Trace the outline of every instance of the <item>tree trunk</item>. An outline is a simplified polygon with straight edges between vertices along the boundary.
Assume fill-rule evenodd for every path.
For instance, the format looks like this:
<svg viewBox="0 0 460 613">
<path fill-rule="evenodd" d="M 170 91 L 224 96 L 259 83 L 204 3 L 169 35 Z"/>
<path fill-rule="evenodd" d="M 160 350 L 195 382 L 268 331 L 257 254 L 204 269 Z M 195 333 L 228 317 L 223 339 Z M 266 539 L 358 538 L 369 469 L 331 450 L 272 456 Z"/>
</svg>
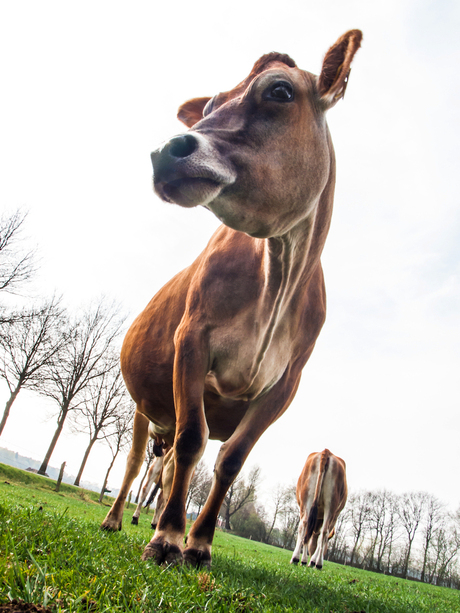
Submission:
<svg viewBox="0 0 460 613">
<path fill-rule="evenodd" d="M 66 418 L 69 411 L 69 406 L 67 402 L 61 409 L 61 413 L 58 421 L 58 425 L 56 430 L 53 436 L 51 443 L 43 461 L 38 471 L 38 474 L 45 475 L 47 470 L 50 459 L 55 447 L 59 437 L 61 435 L 64 423 Z"/>
<path fill-rule="evenodd" d="M 352 566 L 355 560 L 355 554 L 357 550 L 358 546 L 359 539 L 361 534 L 361 531 L 360 531 L 357 536 L 354 542 L 353 548 L 351 553 L 350 564 Z"/>
<path fill-rule="evenodd" d="M 404 564 L 402 575 L 404 579 L 407 579 L 408 575 L 408 569 L 410 560 L 412 544 L 412 540 L 409 540 L 408 547 L 408 549 Z"/>
<path fill-rule="evenodd" d="M 425 582 L 425 578 L 427 562 L 428 549 L 426 546 L 424 552 L 424 557 L 422 566 L 421 577 L 421 582 L 423 583 Z"/>
<path fill-rule="evenodd" d="M 225 529 L 227 530 L 231 530 L 230 517 L 230 505 L 229 503 L 226 507 L 225 514 Z"/>
<path fill-rule="evenodd" d="M 92 448 L 97 439 L 97 436 L 98 432 L 96 432 L 94 436 L 90 439 L 90 442 L 85 452 L 81 465 L 74 483 L 75 487 L 80 485 L 80 481 L 88 458 Z"/>
<path fill-rule="evenodd" d="M 10 397 L 6 403 L 5 409 L 3 415 L 0 425 L 0 435 L 1 435 L 5 426 L 7 419 L 8 419 L 11 407 L 17 396 L 20 390 L 20 386 L 19 384 L 11 394 Z"/>
<path fill-rule="evenodd" d="M 266 537 L 263 542 L 268 543 L 269 543 L 270 538 L 276 522 L 277 517 L 279 510 L 279 504 L 277 503 L 276 502 L 275 509 L 273 520 L 270 528 Z"/>
</svg>

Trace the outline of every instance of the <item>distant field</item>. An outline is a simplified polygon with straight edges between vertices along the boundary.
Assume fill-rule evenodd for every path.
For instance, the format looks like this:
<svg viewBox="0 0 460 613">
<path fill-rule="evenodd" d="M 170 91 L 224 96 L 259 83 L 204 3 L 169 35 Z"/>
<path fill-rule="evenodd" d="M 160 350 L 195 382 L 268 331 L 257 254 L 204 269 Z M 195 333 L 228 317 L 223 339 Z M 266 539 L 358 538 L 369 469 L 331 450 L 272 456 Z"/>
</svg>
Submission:
<svg viewBox="0 0 460 613">
<path fill-rule="evenodd" d="M 174 612 L 238 612 L 377 613 L 460 613 L 460 592 L 380 575 L 326 562 L 322 571 L 289 565 L 290 552 L 218 531 L 214 542 L 212 571 L 208 572 L 185 568 L 162 568 L 139 560 L 145 544 L 152 536 L 149 516 L 142 514 L 138 528 L 130 525 L 133 506 L 125 512 L 123 531 L 115 534 L 104 533 L 98 528 L 109 507 L 97 503 L 97 494 L 65 484 L 59 493 L 53 492 L 54 481 L 0 464 L 0 605 L 14 598 L 43 605 L 56 612 Z"/>
</svg>

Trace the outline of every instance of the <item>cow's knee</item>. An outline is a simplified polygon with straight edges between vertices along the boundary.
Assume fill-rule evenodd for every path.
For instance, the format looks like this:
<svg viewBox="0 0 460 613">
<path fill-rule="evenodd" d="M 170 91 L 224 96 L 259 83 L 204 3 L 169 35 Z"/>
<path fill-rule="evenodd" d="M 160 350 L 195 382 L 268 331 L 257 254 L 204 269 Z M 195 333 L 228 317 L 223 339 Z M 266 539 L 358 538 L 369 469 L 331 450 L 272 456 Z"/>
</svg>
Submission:
<svg viewBox="0 0 460 613">
<path fill-rule="evenodd" d="M 197 456 L 200 456 L 204 448 L 206 440 L 203 432 L 199 428 L 189 427 L 179 432 L 175 442 L 174 454 L 176 463 L 185 464 L 193 463 Z"/>
<path fill-rule="evenodd" d="M 216 475 L 222 483 L 229 486 L 237 476 L 241 469 L 244 462 L 243 453 L 238 449 L 234 449 L 229 454 L 224 456 L 220 462 L 216 466 Z"/>
</svg>

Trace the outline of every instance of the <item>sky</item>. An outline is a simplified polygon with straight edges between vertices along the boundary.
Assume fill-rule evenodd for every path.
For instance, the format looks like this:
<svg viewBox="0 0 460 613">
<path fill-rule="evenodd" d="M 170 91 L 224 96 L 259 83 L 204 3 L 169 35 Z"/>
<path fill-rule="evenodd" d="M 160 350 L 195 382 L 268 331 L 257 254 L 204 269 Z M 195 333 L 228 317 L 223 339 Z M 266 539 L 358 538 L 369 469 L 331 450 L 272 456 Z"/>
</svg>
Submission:
<svg viewBox="0 0 460 613">
<path fill-rule="evenodd" d="M 271 50 L 289 54 L 300 67 L 318 75 L 325 52 L 347 29 L 361 28 L 365 38 L 354 62 L 345 98 L 327 114 L 337 159 L 337 179 L 333 222 L 322 258 L 328 298 L 328 317 L 290 409 L 262 436 L 249 457 L 244 471 L 257 463 L 262 469 L 261 494 L 268 500 L 277 484 L 295 484 L 309 453 L 327 448 L 346 460 L 349 490 L 386 488 L 397 493 L 421 489 L 437 496 L 454 510 L 460 506 L 460 262 L 459 150 L 460 146 L 460 5 L 454 0 L 326 0 L 322 2 L 287 0 L 281 4 L 238 0 L 229 3 L 111 2 L 19 1 L 0 4 L 0 170 L 0 207 L 3 213 L 21 207 L 29 211 L 26 232 L 29 243 L 38 247 L 40 269 L 29 295 L 63 294 L 66 305 L 75 310 L 102 294 L 121 303 L 130 323 L 162 285 L 199 255 L 219 222 L 204 209 L 187 210 L 161 202 L 152 191 L 150 152 L 162 142 L 185 129 L 176 118 L 177 107 L 188 98 L 212 95 L 232 88 L 247 75 L 256 59 Z M 0 441 L 0 445 L 42 460 L 55 429 L 54 406 L 26 391 L 20 393 Z M 76 475 L 87 441 L 66 428 L 50 461 L 54 467 L 66 461 L 68 471 Z M 83 479 L 101 483 L 110 458 L 102 445 L 91 455 Z M 124 457 L 115 466 L 109 485 L 119 488 L 124 470 Z M 204 457 L 211 468 L 219 444 L 211 441 Z M 0 383 L 0 406 L 6 401 L 6 385 Z"/>
</svg>

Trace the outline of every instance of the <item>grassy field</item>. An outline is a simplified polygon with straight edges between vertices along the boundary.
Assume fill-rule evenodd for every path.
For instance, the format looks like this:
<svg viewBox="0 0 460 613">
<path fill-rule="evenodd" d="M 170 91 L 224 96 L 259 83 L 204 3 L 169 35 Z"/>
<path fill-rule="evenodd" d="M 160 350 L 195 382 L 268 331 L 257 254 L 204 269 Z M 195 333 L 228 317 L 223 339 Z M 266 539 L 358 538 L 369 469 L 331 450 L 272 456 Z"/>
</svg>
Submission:
<svg viewBox="0 0 460 613">
<path fill-rule="evenodd" d="M 55 612 L 110 612 L 114 611 L 153 612 L 263 612 L 368 613 L 460 613 L 460 592 L 379 575 L 326 562 L 322 571 L 289 565 L 290 552 L 237 537 L 218 531 L 214 542 L 212 571 L 208 572 L 186 568 L 159 568 L 151 562 L 141 562 L 140 557 L 146 542 L 151 538 L 150 517 L 142 513 L 139 527 L 129 525 L 133 508 L 125 510 L 124 531 L 114 534 L 102 532 L 99 527 L 108 507 L 97 503 L 98 494 L 63 484 L 60 493 L 52 492 L 55 482 L 0 464 L 0 604 L 15 598 L 45 606 Z"/>
</svg>

